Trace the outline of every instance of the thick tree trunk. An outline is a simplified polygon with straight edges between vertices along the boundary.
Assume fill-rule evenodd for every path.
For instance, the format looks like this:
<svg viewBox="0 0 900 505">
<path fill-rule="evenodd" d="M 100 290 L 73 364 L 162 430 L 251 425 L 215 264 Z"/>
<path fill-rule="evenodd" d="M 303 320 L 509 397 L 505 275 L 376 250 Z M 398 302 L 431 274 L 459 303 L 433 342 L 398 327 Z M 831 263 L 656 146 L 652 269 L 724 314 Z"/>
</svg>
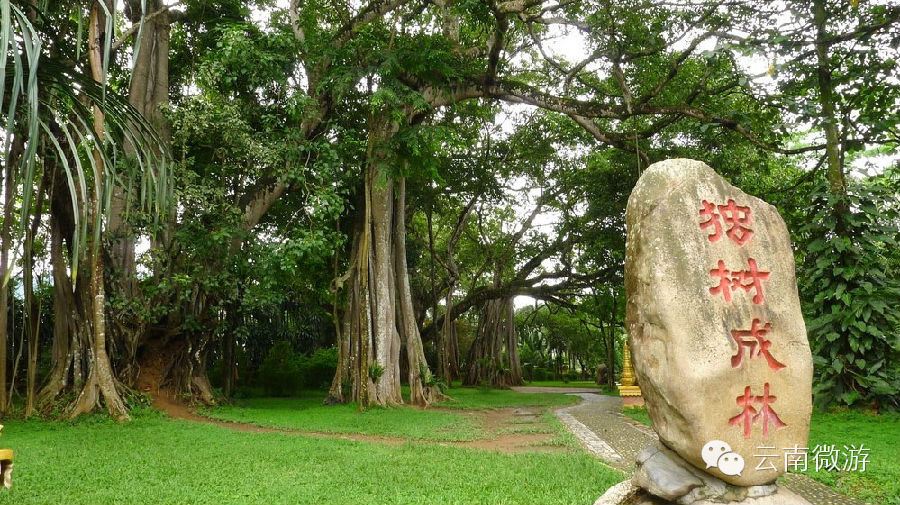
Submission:
<svg viewBox="0 0 900 505">
<path fill-rule="evenodd" d="M 518 352 L 518 336 L 515 321 L 515 310 L 513 298 L 508 298 L 506 303 L 503 309 L 505 310 L 506 328 L 505 334 L 506 338 L 505 344 L 508 363 L 508 382 L 510 386 L 515 386 L 524 384 L 520 358 Z"/>
<path fill-rule="evenodd" d="M 349 311 L 351 315 L 350 337 L 351 397 L 363 409 L 371 405 L 393 405 L 402 403 L 400 388 L 400 336 L 396 326 L 395 286 L 393 262 L 392 232 L 393 216 L 393 187 L 389 178 L 383 178 L 379 165 L 380 159 L 374 158 L 374 140 L 370 140 L 370 158 L 365 175 L 363 220 L 357 229 L 359 237 L 354 239 L 358 246 L 351 264 Z"/>
<path fill-rule="evenodd" d="M 53 341 L 51 349 L 51 369 L 43 387 L 37 396 L 36 407 L 41 411 L 49 411 L 51 405 L 62 392 L 70 388 L 77 390 L 81 388 L 84 378 L 80 373 L 82 356 L 80 344 L 80 340 L 76 339 L 78 322 L 72 285 L 66 271 L 65 256 L 63 250 L 63 235 L 56 215 L 51 214 L 51 229 L 50 256 L 53 280 L 53 306 L 54 324 Z"/>
<path fill-rule="evenodd" d="M 385 177 L 376 160 L 370 167 L 369 194 L 371 209 L 371 277 L 369 281 L 371 295 L 370 300 L 371 319 L 373 323 L 372 334 L 372 347 L 376 364 L 380 369 L 380 379 L 376 381 L 370 392 L 372 402 L 379 405 L 387 405 L 402 403 L 400 383 L 400 349 L 401 343 L 396 320 L 396 290 L 393 266 L 394 253 L 392 245 L 393 203 L 393 185 L 390 178 Z"/>
<path fill-rule="evenodd" d="M 352 399 L 362 409 L 372 405 L 393 405 L 402 403 L 400 361 L 401 345 L 406 345 L 412 404 L 426 405 L 439 394 L 430 386 L 431 373 L 425 360 L 421 339 L 416 323 L 408 280 L 405 243 L 405 184 L 399 180 L 395 193 L 395 181 L 384 171 L 385 157 L 380 148 L 397 130 L 397 126 L 376 121 L 371 134 L 364 185 L 364 203 L 353 241 L 354 247 L 348 282 L 347 313 L 349 378 Z M 336 373 L 331 390 L 330 401 L 341 399 L 337 390 L 343 381 L 341 365 Z"/>
<path fill-rule="evenodd" d="M 207 364 L 208 348 L 210 339 L 208 335 L 182 333 L 178 331 L 153 330 L 154 334 L 149 337 L 147 343 L 142 347 L 138 360 L 140 371 L 135 384 L 139 389 L 155 398 L 162 396 L 174 400 L 180 400 L 184 398 L 207 405 L 216 404 L 215 396 L 207 374 Z"/>
<path fill-rule="evenodd" d="M 509 387 L 523 384 L 520 361 L 518 357 L 517 340 L 515 325 L 513 298 L 503 298 L 486 301 L 483 307 L 481 317 L 476 337 L 469 351 L 467 359 L 467 367 L 463 383 L 468 386 L 487 385 L 498 387 Z"/>
<path fill-rule="evenodd" d="M 163 151 L 170 138 L 170 128 L 164 113 L 168 102 L 170 17 L 161 0 L 125 0 L 125 13 L 132 23 L 144 23 L 135 37 L 134 48 L 135 59 L 129 87 L 129 102 L 147 121 L 154 129 L 160 141 L 159 151 Z M 135 247 L 136 235 L 128 219 L 134 197 L 130 196 L 137 189 L 114 185 L 111 189 L 110 208 L 106 233 L 108 244 L 109 267 L 107 272 L 113 296 L 122 300 L 136 302 L 140 297 L 136 268 Z M 137 383 L 139 371 L 138 355 L 148 336 L 146 322 L 127 309 L 128 305 L 124 311 L 110 309 L 110 337 L 119 351 L 117 371 L 119 378 L 129 384 Z M 170 214 L 167 230 L 149 238 L 155 250 L 167 243 L 167 234 L 174 225 L 174 214 Z M 134 154 L 134 146 L 126 142 L 124 147 L 126 154 Z M 166 184 L 167 178 L 159 178 L 159 184 Z M 142 2 L 146 9 L 142 13 Z M 161 188 L 164 193 L 169 188 Z"/>
<path fill-rule="evenodd" d="M 103 247 L 103 243 L 97 243 L 95 238 L 89 245 L 87 257 L 90 267 L 90 303 L 91 334 L 86 346 L 89 350 L 88 363 L 88 377 L 76 401 L 69 412 L 69 418 L 93 411 L 103 403 L 110 415 L 121 420 L 128 419 L 127 409 L 119 393 L 107 349 Z M 104 77 L 102 71 L 101 29 L 103 15 L 98 5 L 94 4 L 90 12 L 89 31 L 89 56 L 92 75 L 95 81 L 102 82 Z M 89 229 L 94 237 L 102 237 L 102 232 L 92 228 L 102 226 L 102 201 L 96 194 L 104 189 L 104 161 L 99 152 L 94 152 L 95 163 L 99 168 L 94 182 L 95 188 L 89 203 L 92 223 Z M 96 105 L 94 111 L 94 131 L 98 139 L 102 140 L 105 136 L 104 115 Z"/>
<path fill-rule="evenodd" d="M 170 16 L 167 11 L 160 11 L 164 6 L 163 0 L 126 0 L 128 7 L 126 12 L 131 23 L 142 23 L 141 3 L 145 1 L 146 11 L 142 13 L 145 17 L 140 32 L 140 39 L 135 41 L 136 58 L 129 90 L 129 101 L 150 123 L 156 130 L 162 141 L 169 139 L 169 126 L 164 114 L 164 108 L 169 102 L 169 64 Z"/>
<path fill-rule="evenodd" d="M 135 41 L 134 48 L 136 55 L 129 90 L 129 102 L 153 127 L 162 142 L 169 142 L 170 128 L 164 114 L 164 108 L 168 105 L 170 17 L 168 12 L 160 11 L 164 3 L 160 0 L 144 0 L 146 9 L 143 14 L 147 16 Z M 110 265 L 114 282 L 121 295 L 130 298 L 136 295 L 137 283 L 135 264 L 135 240 L 134 233 L 127 220 L 129 200 L 123 187 L 115 186 L 111 195 L 110 212 L 108 228 Z M 132 23 L 142 23 L 142 0 L 127 0 L 127 12 Z M 126 153 L 132 153 L 133 146 L 125 145 Z M 131 348 L 136 349 L 136 342 Z"/>
<path fill-rule="evenodd" d="M 101 400 L 110 415 L 120 420 L 128 419 L 127 409 L 119 393 L 109 357 L 107 353 L 105 303 L 102 254 L 98 253 L 94 259 L 91 274 L 90 285 L 91 289 L 92 333 L 88 347 L 89 353 L 88 363 L 89 371 L 88 377 L 78 399 L 69 413 L 70 419 L 89 412 L 100 406 Z"/>
<path fill-rule="evenodd" d="M 207 373 L 207 358 L 217 323 L 214 307 L 218 301 L 214 296 L 203 292 L 195 291 L 191 303 L 171 313 L 159 324 L 149 328 L 136 358 L 139 372 L 134 382 L 138 389 L 154 398 L 165 397 L 171 400 L 197 402 L 212 406 L 216 401 Z M 184 329 L 184 319 L 190 316 L 201 331 L 191 332 Z"/>
<path fill-rule="evenodd" d="M 441 393 L 435 386 L 432 375 L 425 358 L 420 332 L 414 316 L 407 264 L 406 252 L 405 179 L 400 178 L 397 183 L 397 196 L 395 204 L 394 237 L 394 255 L 397 292 L 398 326 L 406 344 L 410 393 L 410 404 L 426 406 L 441 397 Z"/>
</svg>

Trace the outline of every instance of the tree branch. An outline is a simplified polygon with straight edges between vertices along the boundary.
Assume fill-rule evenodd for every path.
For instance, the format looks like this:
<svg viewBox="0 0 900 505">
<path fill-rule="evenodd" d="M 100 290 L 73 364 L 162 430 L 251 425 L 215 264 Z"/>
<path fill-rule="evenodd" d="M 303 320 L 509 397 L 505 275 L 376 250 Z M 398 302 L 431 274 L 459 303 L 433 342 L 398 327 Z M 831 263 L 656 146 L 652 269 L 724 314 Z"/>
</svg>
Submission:
<svg viewBox="0 0 900 505">
<path fill-rule="evenodd" d="M 161 15 L 168 12 L 175 7 L 181 6 L 181 3 L 165 6 L 143 17 L 143 19 L 138 22 L 132 23 L 128 30 L 124 31 L 120 37 L 112 44 L 111 51 L 114 52 L 121 48 L 127 41 L 139 31 L 142 24 L 149 22 Z M 182 13 L 172 12 L 172 14 L 180 14 Z"/>
</svg>

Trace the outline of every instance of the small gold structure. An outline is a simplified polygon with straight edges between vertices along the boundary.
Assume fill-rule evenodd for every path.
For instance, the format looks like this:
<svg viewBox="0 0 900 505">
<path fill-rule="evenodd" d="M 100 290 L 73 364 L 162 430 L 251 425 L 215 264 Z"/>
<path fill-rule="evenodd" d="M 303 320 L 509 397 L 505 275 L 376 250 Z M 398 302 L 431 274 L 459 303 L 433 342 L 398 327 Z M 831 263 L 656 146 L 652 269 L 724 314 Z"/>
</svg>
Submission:
<svg viewBox="0 0 900 505">
<path fill-rule="evenodd" d="M 10 489 L 12 485 L 13 453 L 12 449 L 0 449 L 0 485 L 7 489 Z M 2 431 L 4 425 L 0 425 L 0 431 Z"/>
<path fill-rule="evenodd" d="M 641 397 L 641 388 L 637 385 L 632 364 L 631 352 L 630 351 L 627 340 L 625 341 L 623 348 L 623 369 L 618 390 L 621 397 Z"/>
</svg>

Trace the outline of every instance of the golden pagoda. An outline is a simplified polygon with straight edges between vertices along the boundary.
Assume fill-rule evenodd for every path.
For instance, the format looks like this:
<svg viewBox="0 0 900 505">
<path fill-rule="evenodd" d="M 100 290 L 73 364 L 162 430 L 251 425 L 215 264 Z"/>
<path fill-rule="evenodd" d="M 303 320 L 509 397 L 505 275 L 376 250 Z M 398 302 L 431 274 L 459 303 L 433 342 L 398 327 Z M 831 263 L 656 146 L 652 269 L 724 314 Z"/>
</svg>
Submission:
<svg viewBox="0 0 900 505">
<path fill-rule="evenodd" d="M 618 390 L 621 397 L 640 397 L 642 393 L 640 388 L 637 384 L 634 374 L 630 349 L 626 338 L 623 349 L 622 373 Z"/>
</svg>

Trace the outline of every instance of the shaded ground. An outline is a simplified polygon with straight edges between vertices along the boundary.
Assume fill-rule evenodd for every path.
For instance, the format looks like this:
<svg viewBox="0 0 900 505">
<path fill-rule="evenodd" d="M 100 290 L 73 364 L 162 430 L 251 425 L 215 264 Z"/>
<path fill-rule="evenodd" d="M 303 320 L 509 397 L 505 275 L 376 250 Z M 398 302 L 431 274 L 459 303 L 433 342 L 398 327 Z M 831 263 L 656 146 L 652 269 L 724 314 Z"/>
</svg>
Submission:
<svg viewBox="0 0 900 505">
<path fill-rule="evenodd" d="M 390 436 L 356 433 L 339 433 L 283 427 L 263 426 L 254 423 L 219 419 L 203 415 L 192 408 L 163 395 L 159 395 L 154 399 L 153 406 L 173 418 L 212 425 L 240 432 L 292 434 L 318 438 L 372 442 L 397 445 L 413 442 L 418 443 L 431 443 L 442 446 L 462 447 L 507 453 L 526 452 L 564 452 L 572 448 L 561 440 L 559 434 L 544 416 L 547 409 L 536 407 L 508 408 L 467 411 L 462 414 L 467 417 L 480 429 L 484 436 L 470 440 L 451 440 L 437 441 L 417 440 L 399 436 Z"/>
</svg>

